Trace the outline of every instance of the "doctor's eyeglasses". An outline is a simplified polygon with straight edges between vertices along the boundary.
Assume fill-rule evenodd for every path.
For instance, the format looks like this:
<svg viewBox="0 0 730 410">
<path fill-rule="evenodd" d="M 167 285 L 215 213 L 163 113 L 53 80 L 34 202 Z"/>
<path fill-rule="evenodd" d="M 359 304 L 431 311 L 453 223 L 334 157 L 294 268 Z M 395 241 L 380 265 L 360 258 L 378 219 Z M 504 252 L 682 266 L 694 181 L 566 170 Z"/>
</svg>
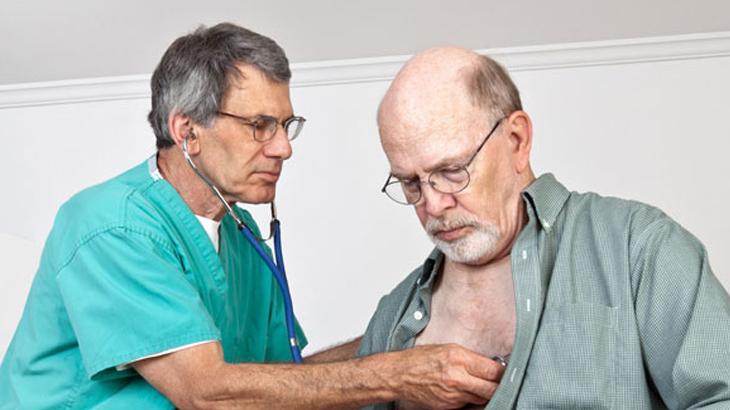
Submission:
<svg viewBox="0 0 730 410">
<path fill-rule="evenodd" d="M 252 119 L 239 116 L 230 113 L 218 111 L 217 114 L 237 119 L 247 125 L 252 127 L 253 133 L 253 137 L 256 141 L 263 142 L 271 140 L 276 133 L 279 123 L 285 132 L 289 141 L 294 140 L 300 133 L 306 120 L 305 118 L 298 116 L 294 116 L 287 119 L 280 123 L 277 119 L 270 116 L 259 116 Z"/>
<path fill-rule="evenodd" d="M 428 176 L 427 181 L 420 181 L 417 177 L 409 180 L 401 180 L 390 174 L 385 184 L 381 190 L 384 193 L 391 199 L 399 204 L 410 205 L 417 203 L 422 198 L 422 185 L 426 182 L 435 190 L 441 193 L 448 194 L 454 194 L 462 191 L 466 189 L 470 182 L 470 175 L 468 168 L 482 148 L 506 117 L 504 117 L 497 121 L 479 146 L 469 159 L 466 164 L 457 166 L 449 166 L 433 170 Z"/>
</svg>

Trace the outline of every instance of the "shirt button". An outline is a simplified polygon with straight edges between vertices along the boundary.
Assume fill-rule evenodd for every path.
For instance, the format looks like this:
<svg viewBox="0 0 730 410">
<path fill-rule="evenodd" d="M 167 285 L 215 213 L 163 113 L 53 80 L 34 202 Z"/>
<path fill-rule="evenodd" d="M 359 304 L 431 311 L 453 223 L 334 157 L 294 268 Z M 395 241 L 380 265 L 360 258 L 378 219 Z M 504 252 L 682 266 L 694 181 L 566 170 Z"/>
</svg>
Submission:
<svg viewBox="0 0 730 410">
<path fill-rule="evenodd" d="M 423 317 L 423 313 L 420 311 L 415 311 L 414 314 L 414 319 L 418 321 L 420 321 Z"/>
</svg>

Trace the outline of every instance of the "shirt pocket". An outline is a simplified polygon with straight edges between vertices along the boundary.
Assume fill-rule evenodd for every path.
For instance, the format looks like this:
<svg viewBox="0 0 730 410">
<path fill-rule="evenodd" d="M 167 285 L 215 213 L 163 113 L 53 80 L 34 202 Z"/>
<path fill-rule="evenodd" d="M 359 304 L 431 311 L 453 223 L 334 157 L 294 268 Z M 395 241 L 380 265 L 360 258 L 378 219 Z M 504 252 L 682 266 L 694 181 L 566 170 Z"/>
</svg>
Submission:
<svg viewBox="0 0 730 410">
<path fill-rule="evenodd" d="M 614 408 L 616 365 L 617 320 L 618 308 L 599 305 L 578 303 L 549 307 L 544 310 L 541 322 L 527 367 L 517 404 L 517 409 L 589 409 L 593 410 Z"/>
</svg>

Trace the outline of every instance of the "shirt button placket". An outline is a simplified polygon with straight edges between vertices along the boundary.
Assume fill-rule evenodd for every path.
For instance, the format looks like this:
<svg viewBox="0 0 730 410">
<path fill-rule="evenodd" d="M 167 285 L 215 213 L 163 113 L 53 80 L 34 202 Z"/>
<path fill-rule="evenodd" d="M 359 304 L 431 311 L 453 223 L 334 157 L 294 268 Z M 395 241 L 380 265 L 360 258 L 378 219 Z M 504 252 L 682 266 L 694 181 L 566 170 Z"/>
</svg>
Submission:
<svg viewBox="0 0 730 410">
<path fill-rule="evenodd" d="M 515 342 L 519 334 L 519 343 L 513 346 L 509 373 L 505 373 L 503 383 L 499 397 L 495 396 L 488 407 L 489 409 L 506 408 L 511 408 L 515 405 L 519 389 L 524 375 L 524 371 L 531 347 L 535 329 L 536 321 L 539 316 L 535 314 L 536 305 L 539 301 L 539 292 L 540 276 L 537 250 L 536 235 L 528 231 L 514 243 L 517 251 L 513 263 L 515 283 L 515 299 L 520 317 Z M 539 221 L 544 228 L 547 221 Z M 525 228 L 530 230 L 530 224 Z"/>
</svg>

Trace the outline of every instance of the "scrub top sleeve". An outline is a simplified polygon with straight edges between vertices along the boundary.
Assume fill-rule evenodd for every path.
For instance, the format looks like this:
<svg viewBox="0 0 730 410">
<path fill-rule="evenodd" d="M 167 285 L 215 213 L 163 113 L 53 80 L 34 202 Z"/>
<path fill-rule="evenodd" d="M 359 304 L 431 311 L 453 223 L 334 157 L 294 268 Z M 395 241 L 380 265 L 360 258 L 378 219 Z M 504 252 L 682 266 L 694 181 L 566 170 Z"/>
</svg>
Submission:
<svg viewBox="0 0 730 410">
<path fill-rule="evenodd" d="M 162 394 L 158 391 L 143 378 L 137 377 L 132 379 L 129 383 L 109 397 L 94 406 L 94 410 L 142 409 L 147 410 L 171 410 L 175 409 L 174 404 Z"/>
<path fill-rule="evenodd" d="M 175 251 L 169 243 L 149 234 L 124 228 L 117 228 L 96 235 L 81 245 L 60 269 L 56 278 L 69 318 L 77 338 L 84 365 L 90 378 L 96 380 L 128 376 L 132 371 L 117 372 L 115 367 L 149 355 L 204 340 L 220 340 L 220 332 L 205 307 L 198 291 L 185 276 L 195 274 L 184 272 Z"/>
</svg>

